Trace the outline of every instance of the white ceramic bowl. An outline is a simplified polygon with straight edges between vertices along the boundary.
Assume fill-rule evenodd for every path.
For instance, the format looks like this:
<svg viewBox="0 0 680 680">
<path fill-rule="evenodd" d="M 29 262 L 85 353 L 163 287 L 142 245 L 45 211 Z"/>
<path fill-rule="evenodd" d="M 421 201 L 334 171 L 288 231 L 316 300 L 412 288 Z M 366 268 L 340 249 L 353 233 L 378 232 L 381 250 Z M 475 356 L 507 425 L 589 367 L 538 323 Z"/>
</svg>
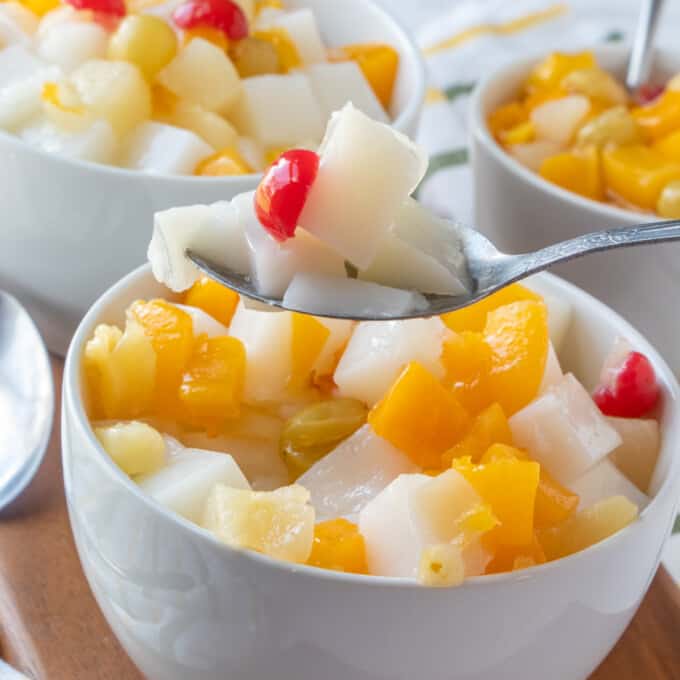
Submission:
<svg viewBox="0 0 680 680">
<path fill-rule="evenodd" d="M 216 202 L 256 187 L 260 174 L 229 178 L 163 177 L 108 166 L 69 160 L 33 149 L 15 137 L 0 131 L 0 201 L 4 217 L 0 224 L 0 287 L 12 292 L 29 308 L 52 351 L 63 354 L 79 320 L 99 294 L 144 260 L 152 226 L 153 212 L 175 206 Z M 313 8 L 326 44 L 332 46 L 361 42 L 384 42 L 392 45 L 399 51 L 401 59 L 391 110 L 395 128 L 409 135 L 414 135 L 424 99 L 425 83 L 423 62 L 419 51 L 409 36 L 392 17 L 369 0 L 345 0 L 341 3 L 324 0 L 287 0 L 286 5 L 292 7 L 304 6 Z"/>
<path fill-rule="evenodd" d="M 83 410 L 80 360 L 83 347 L 98 322 L 121 323 L 130 300 L 166 293 L 143 266 L 107 292 L 86 315 L 74 337 L 65 366 L 62 423 L 63 467 L 70 520 L 84 571 L 106 619 L 133 660 L 150 680 L 264 680 L 410 680 L 421 677 L 431 680 L 582 680 L 598 665 L 627 626 L 658 567 L 661 549 L 675 515 L 680 479 L 680 396 L 673 374 L 653 347 L 634 329 L 603 304 L 568 283 L 547 274 L 537 278 L 534 287 L 572 302 L 575 317 L 564 344 L 563 364 L 592 386 L 614 338 L 621 334 L 651 359 L 662 385 L 662 451 L 652 484 L 653 499 L 637 521 L 606 541 L 566 559 L 521 572 L 471 579 L 457 589 L 426 589 L 404 580 L 341 574 L 276 562 L 258 554 L 238 551 L 222 545 L 208 533 L 155 504 L 124 476 L 98 445 Z"/>
<path fill-rule="evenodd" d="M 660 219 L 654 215 L 638 213 L 586 199 L 546 181 L 514 160 L 492 137 L 486 123 L 488 115 L 497 107 L 513 98 L 533 65 L 544 57 L 546 53 L 502 67 L 479 84 L 471 103 L 472 162 L 475 176 L 475 225 L 506 252 L 525 252 L 588 232 Z M 677 306 L 677 291 L 680 284 L 680 244 L 664 244 L 592 256 L 557 267 L 555 271 L 605 301 L 641 329 L 658 347 L 675 372 L 680 376 L 680 347 L 677 315 L 672 312 Z M 600 64 L 622 77 L 629 51 L 625 45 L 597 47 L 594 51 Z M 655 67 L 658 75 L 667 77 L 680 71 L 680 54 L 661 50 L 657 54 Z"/>
</svg>

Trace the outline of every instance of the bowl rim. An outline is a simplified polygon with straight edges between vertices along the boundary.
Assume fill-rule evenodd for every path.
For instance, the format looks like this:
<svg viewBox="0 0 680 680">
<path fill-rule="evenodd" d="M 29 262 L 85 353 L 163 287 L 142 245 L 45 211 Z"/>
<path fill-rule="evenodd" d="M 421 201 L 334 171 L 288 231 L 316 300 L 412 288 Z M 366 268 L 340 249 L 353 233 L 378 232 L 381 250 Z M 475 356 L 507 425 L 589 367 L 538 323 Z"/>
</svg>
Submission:
<svg viewBox="0 0 680 680">
<path fill-rule="evenodd" d="M 548 53 L 544 48 L 521 58 L 507 62 L 486 75 L 478 82 L 470 101 L 469 116 L 471 136 L 482 145 L 492 155 L 493 159 L 511 173 L 517 176 L 534 189 L 551 196 L 556 199 L 576 206 L 583 211 L 601 217 L 618 219 L 625 223 L 654 221 L 664 219 L 655 213 L 632 210 L 584 197 L 550 182 L 523 165 L 509 154 L 496 140 L 489 130 L 483 108 L 483 101 L 490 91 L 493 92 L 497 86 L 508 74 L 523 70 L 527 71 Z M 598 45 L 584 48 L 598 54 L 624 55 L 629 52 L 629 45 L 624 43 Z M 655 55 L 670 55 L 680 63 L 680 53 L 664 47 L 656 47 Z M 575 50 L 559 50 L 568 53 Z"/>
<path fill-rule="evenodd" d="M 252 181 L 261 178 L 265 172 L 248 173 L 241 175 L 214 177 L 206 177 L 191 175 L 156 174 L 109 164 L 68 157 L 33 147 L 19 137 L 0 128 L 0 144 L 9 144 L 8 152 L 33 154 L 39 160 L 49 160 L 57 164 L 63 163 L 77 169 L 131 179 L 142 178 L 149 182 L 164 183 L 170 185 L 180 184 L 184 186 L 193 185 L 215 187 Z M 391 128 L 404 133 L 412 122 L 416 122 L 425 100 L 426 84 L 426 71 L 424 59 L 412 35 L 393 14 L 373 0 L 354 0 L 365 5 L 385 25 L 390 25 L 401 43 L 404 51 L 403 57 L 413 66 L 416 81 L 402 110 L 389 124 Z"/>
<path fill-rule="evenodd" d="M 106 453 L 96 437 L 85 411 L 81 390 L 82 378 L 81 358 L 83 349 L 104 309 L 128 293 L 128 288 L 152 276 L 150 264 L 145 263 L 121 279 L 98 298 L 82 319 L 70 343 L 63 371 L 61 434 L 62 440 L 62 459 L 72 454 L 64 452 L 71 447 L 67 438 L 70 425 L 77 428 L 90 448 L 89 453 L 116 484 L 124 488 L 152 512 L 198 540 L 205 540 L 227 555 L 238 557 L 291 574 L 299 574 L 340 583 L 365 587 L 381 587 L 405 589 L 422 589 L 422 585 L 410 578 L 356 574 L 332 571 L 307 565 L 285 562 L 251 550 L 235 548 L 223 543 L 208 531 L 154 501 L 142 491 L 134 481 L 120 470 Z M 671 404 L 667 426 L 663 432 L 659 454 L 670 448 L 670 459 L 667 474 L 656 493 L 634 522 L 598 543 L 571 555 L 523 570 L 470 577 L 460 585 L 446 590 L 473 589 L 500 583 L 513 583 L 539 577 L 543 573 L 587 558 L 596 551 L 606 550 L 608 546 L 625 538 L 670 494 L 680 488 L 680 387 L 673 373 L 654 346 L 626 320 L 604 303 L 578 287 L 550 273 L 544 272 L 534 276 L 537 281 L 545 281 L 561 290 L 569 300 L 582 300 L 583 304 L 599 309 L 611 322 L 619 333 L 625 334 L 650 360 Z M 675 512 L 668 524 L 665 535 L 670 531 Z M 674 504 L 676 510 L 680 502 L 679 495 Z"/>
</svg>

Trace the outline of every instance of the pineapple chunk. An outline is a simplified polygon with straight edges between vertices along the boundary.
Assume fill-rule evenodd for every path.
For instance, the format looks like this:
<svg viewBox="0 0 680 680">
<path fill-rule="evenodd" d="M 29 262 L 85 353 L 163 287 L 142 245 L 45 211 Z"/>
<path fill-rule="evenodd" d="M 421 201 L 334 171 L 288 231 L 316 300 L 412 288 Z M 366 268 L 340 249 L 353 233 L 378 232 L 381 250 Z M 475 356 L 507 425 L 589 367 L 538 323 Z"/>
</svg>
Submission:
<svg viewBox="0 0 680 680">
<path fill-rule="evenodd" d="M 580 500 L 578 508 L 582 510 L 590 507 L 603 500 L 612 496 L 622 496 L 626 498 L 640 509 L 644 508 L 647 504 L 649 499 L 609 460 L 605 458 L 591 468 L 583 475 L 571 483 L 570 490 L 577 494 Z"/>
<path fill-rule="evenodd" d="M 158 81 L 169 90 L 179 97 L 206 110 L 227 113 L 241 96 L 242 88 L 238 74 L 232 62 L 223 50 L 202 38 L 193 38 L 158 75 Z"/>
<path fill-rule="evenodd" d="M 130 62 L 98 60 L 90 60 L 78 67 L 72 74 L 72 83 L 85 106 L 96 115 L 108 119 L 117 135 L 124 136 L 140 123 L 149 118 L 151 113 L 151 99 L 149 87 L 139 69 Z"/>
<path fill-rule="evenodd" d="M 129 476 L 151 474 L 163 467 L 166 457 L 166 445 L 160 433 L 152 427 L 145 423 L 137 421 L 133 421 L 94 428 L 95 434 L 102 446 L 119 468 Z"/>
<path fill-rule="evenodd" d="M 47 61 L 60 67 L 64 72 L 68 74 L 87 61 L 105 58 L 108 45 L 109 34 L 102 26 L 95 22 L 72 21 L 59 23 L 48 30 L 41 32 L 37 48 L 38 54 Z"/>
<path fill-rule="evenodd" d="M 231 488 L 223 484 L 215 484 L 206 502 L 203 517 L 203 526 L 214 534 L 221 541 L 233 547 L 251 549 L 281 560 L 305 564 L 311 552 L 314 535 L 314 509 L 308 504 L 309 493 L 299 485 L 283 487 L 271 492 L 259 492 Z"/>
<path fill-rule="evenodd" d="M 137 478 L 136 480 L 141 489 L 159 503 L 191 521 L 197 523 L 201 521 L 204 504 L 214 485 L 220 483 L 232 488 L 250 489 L 250 485 L 232 457 L 225 453 L 195 449 L 185 449 L 170 458 L 166 466 L 155 472 Z"/>
<path fill-rule="evenodd" d="M 660 444 L 660 437 L 658 421 L 652 419 L 607 417 L 607 421 L 619 434 L 622 440 L 621 445 L 610 454 L 610 458 L 623 473 L 644 493 L 648 492 L 658 455 Z"/>
<path fill-rule="evenodd" d="M 422 552 L 418 569 L 417 581 L 422 585 L 433 587 L 448 587 L 460 585 L 464 581 L 465 567 L 461 547 L 456 544 L 445 544 L 428 545 Z"/>
</svg>

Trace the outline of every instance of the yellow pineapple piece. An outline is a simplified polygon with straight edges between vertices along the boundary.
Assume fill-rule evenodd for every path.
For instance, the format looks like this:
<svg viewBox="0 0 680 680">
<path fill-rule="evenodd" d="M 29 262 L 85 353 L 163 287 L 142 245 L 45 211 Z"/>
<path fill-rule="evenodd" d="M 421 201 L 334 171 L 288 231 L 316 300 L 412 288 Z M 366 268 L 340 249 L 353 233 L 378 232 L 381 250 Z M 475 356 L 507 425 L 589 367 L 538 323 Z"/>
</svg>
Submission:
<svg viewBox="0 0 680 680">
<path fill-rule="evenodd" d="M 464 579 L 464 571 L 465 567 L 461 547 L 456 544 L 435 544 L 426 547 L 422 552 L 417 577 L 419 583 L 426 586 L 432 586 L 443 587 L 460 585 Z"/>
<path fill-rule="evenodd" d="M 148 424 L 136 421 L 131 421 L 95 428 L 95 434 L 103 447 L 112 459 L 121 470 L 130 476 L 153 473 L 162 467 L 165 461 L 165 443 L 160 433 Z"/>
</svg>

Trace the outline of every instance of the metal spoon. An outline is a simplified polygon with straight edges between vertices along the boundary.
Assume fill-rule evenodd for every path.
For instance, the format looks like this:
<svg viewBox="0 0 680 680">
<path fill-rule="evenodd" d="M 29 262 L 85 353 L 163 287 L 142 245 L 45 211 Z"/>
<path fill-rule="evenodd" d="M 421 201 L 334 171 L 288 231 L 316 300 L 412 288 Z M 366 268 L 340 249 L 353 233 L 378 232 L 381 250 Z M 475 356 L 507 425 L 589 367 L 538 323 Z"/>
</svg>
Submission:
<svg viewBox="0 0 680 680">
<path fill-rule="evenodd" d="M 636 95 L 642 85 L 646 83 L 649 77 L 652 63 L 653 49 L 653 41 L 664 0 L 642 0 L 638 22 L 627 70 L 625 82 L 630 95 Z"/>
<path fill-rule="evenodd" d="M 34 476 L 44 456 L 52 426 L 54 406 L 54 391 L 48 355 L 40 335 L 26 311 L 11 295 L 0 291 L 0 510 L 12 502 L 24 489 Z"/>
<path fill-rule="evenodd" d="M 622 247 L 680 240 L 680 219 L 659 222 L 638 224 L 584 235 L 530 253 L 513 255 L 500 252 L 489 240 L 476 230 L 450 223 L 451 239 L 459 239 L 466 259 L 468 293 L 459 296 L 441 295 L 425 295 L 427 309 L 417 309 L 398 315 L 352 315 L 314 312 L 318 316 L 362 320 L 401 319 L 437 315 L 467 306 L 482 299 L 508 285 L 557 264 L 586 255 Z M 186 255 L 201 271 L 211 278 L 243 295 L 268 305 L 284 308 L 282 299 L 263 296 L 258 293 L 249 277 L 237 273 L 191 251 L 187 251 Z"/>
</svg>

